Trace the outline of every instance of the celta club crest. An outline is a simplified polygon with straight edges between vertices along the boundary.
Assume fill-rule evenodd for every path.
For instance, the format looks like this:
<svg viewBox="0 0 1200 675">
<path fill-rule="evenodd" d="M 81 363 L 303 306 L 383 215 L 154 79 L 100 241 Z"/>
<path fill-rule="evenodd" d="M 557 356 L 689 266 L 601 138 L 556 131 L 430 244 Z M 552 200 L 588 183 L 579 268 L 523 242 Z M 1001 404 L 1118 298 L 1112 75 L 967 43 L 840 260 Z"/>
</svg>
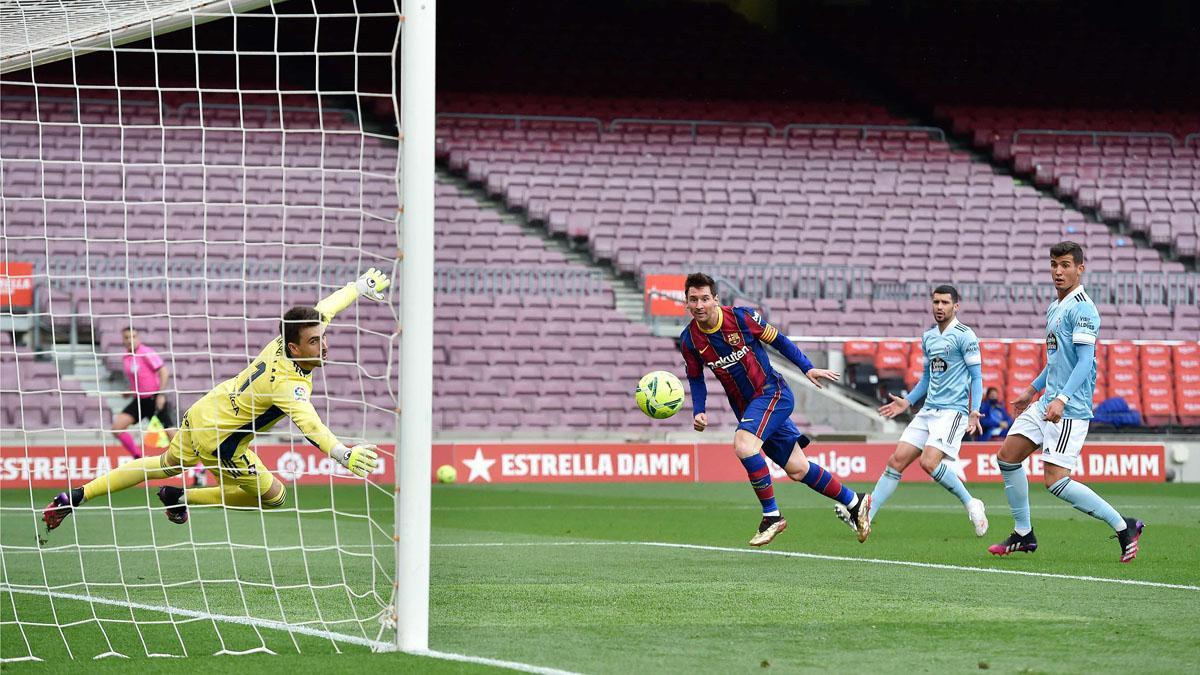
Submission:
<svg viewBox="0 0 1200 675">
<path fill-rule="evenodd" d="M 1056 350 L 1058 346 L 1057 336 L 1052 332 L 1047 334 L 1046 338 L 1046 342 L 1047 350 L 1052 352 Z"/>
<path fill-rule="evenodd" d="M 729 346 L 736 347 L 741 343 L 741 337 L 739 333 L 731 333 L 726 336 L 726 341 Z"/>
</svg>

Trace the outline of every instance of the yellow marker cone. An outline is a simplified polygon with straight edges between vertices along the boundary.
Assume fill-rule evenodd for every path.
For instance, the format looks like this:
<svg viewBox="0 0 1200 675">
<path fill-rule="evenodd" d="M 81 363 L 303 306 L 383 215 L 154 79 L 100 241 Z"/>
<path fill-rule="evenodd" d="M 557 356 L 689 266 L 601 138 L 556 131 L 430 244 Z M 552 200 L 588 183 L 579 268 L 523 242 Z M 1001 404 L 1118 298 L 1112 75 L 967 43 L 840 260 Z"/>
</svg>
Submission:
<svg viewBox="0 0 1200 675">
<path fill-rule="evenodd" d="M 148 424 L 143 437 L 143 447 L 160 449 L 168 447 L 169 443 L 169 438 L 165 432 L 165 428 L 157 416 L 153 416 Z"/>
</svg>

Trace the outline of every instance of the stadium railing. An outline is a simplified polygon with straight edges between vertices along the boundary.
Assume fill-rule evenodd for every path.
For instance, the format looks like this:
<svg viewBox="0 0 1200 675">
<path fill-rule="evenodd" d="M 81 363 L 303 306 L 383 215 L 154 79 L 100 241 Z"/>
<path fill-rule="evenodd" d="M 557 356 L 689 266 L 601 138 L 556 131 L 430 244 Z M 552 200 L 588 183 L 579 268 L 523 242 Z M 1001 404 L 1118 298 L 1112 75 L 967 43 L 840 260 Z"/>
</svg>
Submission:
<svg viewBox="0 0 1200 675">
<path fill-rule="evenodd" d="M 592 124 L 596 126 L 598 134 L 604 131 L 604 124 L 599 118 L 590 117 L 554 116 L 519 114 L 478 113 L 467 113 L 443 112 L 436 115 L 436 119 L 472 119 L 506 121 L 513 121 L 515 129 L 520 129 L 522 122 L 554 122 Z"/>
<path fill-rule="evenodd" d="M 685 127 L 689 129 L 693 139 L 698 138 L 700 128 L 730 128 L 763 129 L 769 136 L 787 138 L 795 132 L 804 131 L 857 131 L 863 139 L 872 133 L 924 133 L 940 141 L 945 141 L 945 132 L 937 127 L 904 125 L 796 123 L 785 125 L 782 130 L 770 122 L 762 121 L 739 121 L 694 119 L 628 118 L 614 118 L 606 125 L 600 118 L 567 116 L 447 112 L 437 114 L 437 119 L 468 119 L 512 121 L 515 129 L 520 129 L 522 123 L 533 122 L 584 123 L 594 125 L 601 134 L 606 131 L 615 132 L 621 127 L 642 125 L 650 126 Z"/>
<path fill-rule="evenodd" d="M 1081 136 L 1091 138 L 1093 145 L 1097 145 L 1100 138 L 1142 138 L 1167 140 L 1173 148 L 1179 143 L 1178 139 L 1174 135 L 1164 132 L 1120 132 L 1089 130 L 1028 129 L 1018 129 L 1012 135 L 1011 141 L 1015 146 L 1020 136 Z"/>
<path fill-rule="evenodd" d="M 594 269 L 513 267 L 486 267 L 443 265 L 434 267 L 436 293 L 542 295 L 570 296 L 602 294 L 606 289 L 602 272 Z"/>
<path fill-rule="evenodd" d="M 703 269 L 734 284 L 748 296 L 760 298 L 800 298 L 846 300 L 852 299 L 901 300 L 926 297 L 930 289 L 928 283 L 908 281 L 875 281 L 870 268 L 851 266 L 783 265 L 719 264 L 702 264 Z M 1096 272 L 1088 272 L 1085 284 L 1093 298 L 1103 304 L 1141 304 L 1174 306 L 1200 303 L 1200 273 Z M 1005 284 L 954 280 L 963 299 L 975 302 L 1051 302 L 1054 294 L 1053 288 L 1043 284 Z M 646 269 L 645 275 L 686 274 L 684 267 L 655 267 Z"/>
<path fill-rule="evenodd" d="M 860 131 L 860 138 L 865 138 L 872 133 L 907 133 L 920 132 L 925 133 L 937 140 L 942 142 L 946 141 L 945 132 L 940 128 L 928 126 L 856 124 L 831 124 L 797 123 L 784 126 L 783 137 L 788 138 L 793 131 L 846 130 Z"/>
<path fill-rule="evenodd" d="M 697 138 L 700 127 L 721 128 L 759 128 L 767 130 L 769 136 L 779 135 L 776 127 L 768 122 L 750 121 L 729 121 L 685 119 L 626 118 L 615 118 L 609 124 L 609 131 L 615 131 L 621 126 L 634 126 L 638 125 L 651 126 L 664 126 L 685 127 L 689 128 L 693 140 Z"/>
</svg>

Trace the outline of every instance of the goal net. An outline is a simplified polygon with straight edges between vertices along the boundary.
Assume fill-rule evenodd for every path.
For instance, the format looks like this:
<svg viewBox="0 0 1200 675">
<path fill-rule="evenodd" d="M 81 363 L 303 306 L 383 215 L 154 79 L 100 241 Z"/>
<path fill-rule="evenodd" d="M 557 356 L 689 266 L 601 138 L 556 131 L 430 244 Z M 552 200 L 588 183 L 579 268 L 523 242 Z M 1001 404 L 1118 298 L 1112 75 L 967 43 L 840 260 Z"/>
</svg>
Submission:
<svg viewBox="0 0 1200 675">
<path fill-rule="evenodd" d="M 52 533 L 41 522 L 41 510 L 57 492 L 74 488 L 141 453 L 158 454 L 166 437 L 156 422 L 172 423 L 212 387 L 238 374 L 279 331 L 281 314 L 292 305 L 310 305 L 374 267 L 398 280 L 399 138 L 395 87 L 401 19 L 395 2 L 92 0 L 69 2 L 6 0 L 0 8 L 0 447 L 0 661 L 263 652 L 328 652 L 385 648 L 395 641 L 395 439 L 397 425 L 400 303 L 397 288 L 382 304 L 362 300 L 338 315 L 329 328 L 327 364 L 313 373 L 313 402 L 322 419 L 347 447 L 368 441 L 381 446 L 381 466 L 364 481 L 350 475 L 284 420 L 251 445 L 287 491 L 284 507 L 268 510 L 192 506 L 185 525 L 169 522 L 155 492 L 162 485 L 216 484 L 217 466 L 88 501 Z M 163 361 L 146 385 L 148 355 L 127 359 L 133 335 Z M 137 401 L 161 385 L 168 411 Z M 133 403 L 127 438 L 113 432 Z"/>
</svg>

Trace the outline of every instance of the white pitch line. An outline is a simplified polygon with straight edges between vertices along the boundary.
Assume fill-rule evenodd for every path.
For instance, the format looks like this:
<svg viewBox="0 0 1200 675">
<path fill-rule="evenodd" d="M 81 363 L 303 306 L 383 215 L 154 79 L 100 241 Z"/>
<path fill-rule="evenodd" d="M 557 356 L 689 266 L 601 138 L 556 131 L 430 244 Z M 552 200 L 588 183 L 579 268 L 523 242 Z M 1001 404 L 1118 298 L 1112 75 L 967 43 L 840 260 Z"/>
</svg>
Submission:
<svg viewBox="0 0 1200 675">
<path fill-rule="evenodd" d="M 888 559 L 867 558 L 760 549 L 748 549 L 664 542 L 608 541 L 570 541 L 566 542 L 491 542 L 448 544 L 432 544 L 433 547 L 493 547 L 516 546 L 641 546 L 709 551 L 731 553 L 766 555 L 845 562 L 869 563 L 921 568 L 1001 574 L 1151 587 L 1193 591 L 1200 591 L 1200 586 L 1138 580 L 1062 574 L 920 562 Z"/>
<path fill-rule="evenodd" d="M 8 592 L 79 601 L 135 609 L 139 609 L 202 619 L 271 629 L 317 637 L 378 649 L 391 649 L 391 644 L 356 636 L 332 632 L 301 625 L 295 625 L 277 621 L 250 617 L 216 614 L 175 607 L 171 607 L 64 592 L 39 589 L 14 588 L 7 585 L 0 585 L 0 592 Z"/>
<path fill-rule="evenodd" d="M 434 658 L 452 661 L 472 663 L 505 668 L 522 672 L 535 673 L 543 675 L 579 675 L 574 672 L 516 662 L 444 652 L 432 650 L 412 651 L 407 653 L 420 656 L 428 656 Z"/>
<path fill-rule="evenodd" d="M 16 593 L 71 600 L 135 609 L 139 609 L 200 619 L 217 621 L 300 634 L 368 647 L 381 652 L 394 651 L 392 643 L 271 620 L 209 613 L 175 607 L 160 606 L 87 595 L 37 589 L 22 589 L 0 584 L 0 592 Z M 572 672 L 517 662 L 432 650 L 413 651 L 409 654 L 443 660 L 474 663 L 543 675 L 578 675 Z"/>
</svg>

